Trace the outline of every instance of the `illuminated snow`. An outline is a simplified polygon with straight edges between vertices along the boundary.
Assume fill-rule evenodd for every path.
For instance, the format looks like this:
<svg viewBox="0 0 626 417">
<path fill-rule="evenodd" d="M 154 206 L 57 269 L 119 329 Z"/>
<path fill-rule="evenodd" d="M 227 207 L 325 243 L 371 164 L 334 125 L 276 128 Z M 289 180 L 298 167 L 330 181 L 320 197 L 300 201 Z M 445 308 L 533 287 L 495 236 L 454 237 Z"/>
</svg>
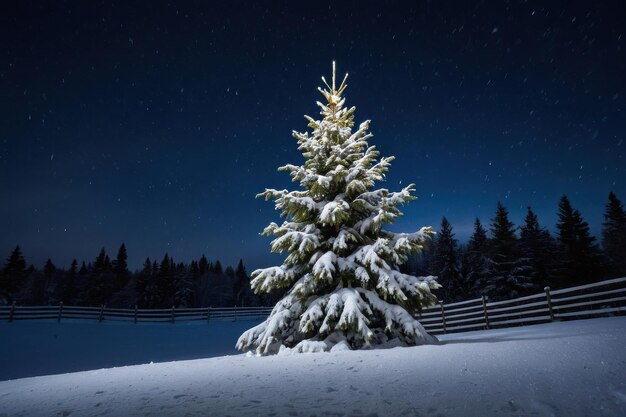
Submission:
<svg viewBox="0 0 626 417">
<path fill-rule="evenodd" d="M 143 365 L 0 382 L 0 415 L 48 416 L 53 415 L 87 416 L 100 413 L 108 415 L 234 415 L 239 416 L 274 415 L 358 415 L 381 416 L 393 415 L 492 416 L 626 416 L 626 316 L 457 334 L 441 337 L 442 344 L 354 352 L 335 348 L 332 352 L 290 355 L 284 354 L 267 357 L 229 356 L 206 359 Z"/>
</svg>

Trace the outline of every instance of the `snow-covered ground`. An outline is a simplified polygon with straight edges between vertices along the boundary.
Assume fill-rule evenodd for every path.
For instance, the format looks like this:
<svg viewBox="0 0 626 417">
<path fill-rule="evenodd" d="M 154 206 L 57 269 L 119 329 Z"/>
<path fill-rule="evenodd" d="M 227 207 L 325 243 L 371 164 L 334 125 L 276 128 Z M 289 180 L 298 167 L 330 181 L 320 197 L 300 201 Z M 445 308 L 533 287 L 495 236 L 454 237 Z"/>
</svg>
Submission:
<svg viewBox="0 0 626 417">
<path fill-rule="evenodd" d="M 0 381 L 10 379 L 63 373 L 176 360 L 195 359 L 236 354 L 235 343 L 242 332 L 259 323 L 262 319 L 235 320 L 231 319 L 214 319 L 209 322 L 201 321 L 171 323 L 141 323 L 106 321 L 100 323 L 81 320 L 63 320 L 60 324 L 54 320 L 18 321 L 12 323 L 0 322 Z"/>
<path fill-rule="evenodd" d="M 620 416 L 626 415 L 626 316 L 449 335 L 441 338 L 442 345 L 353 352 L 349 351 L 265 357 L 247 357 L 242 355 L 124 367 L 0 382 L 0 416 L 132 416 L 136 415 L 243 416 L 251 415 L 324 416 Z"/>
</svg>

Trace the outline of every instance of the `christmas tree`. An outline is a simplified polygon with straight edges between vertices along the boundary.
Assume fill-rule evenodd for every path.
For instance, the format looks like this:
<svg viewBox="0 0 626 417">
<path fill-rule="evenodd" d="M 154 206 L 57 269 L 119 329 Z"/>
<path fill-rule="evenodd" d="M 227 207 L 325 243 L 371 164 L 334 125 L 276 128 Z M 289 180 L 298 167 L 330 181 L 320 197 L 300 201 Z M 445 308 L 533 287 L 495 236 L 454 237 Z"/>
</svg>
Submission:
<svg viewBox="0 0 626 417">
<path fill-rule="evenodd" d="M 275 201 L 275 207 L 286 220 L 280 226 L 272 222 L 261 235 L 275 235 L 271 246 L 272 252 L 289 253 L 282 265 L 257 270 L 252 273 L 252 287 L 256 293 L 282 289 L 286 294 L 275 306 L 266 321 L 244 333 L 237 342 L 238 349 L 260 355 L 273 354 L 286 347 L 301 352 L 364 348 L 389 342 L 404 345 L 415 345 L 435 342 L 414 317 L 420 309 L 436 302 L 436 298 L 430 291 L 439 287 L 433 276 L 417 277 L 401 273 L 398 266 L 407 261 L 408 255 L 419 252 L 434 234 L 429 226 L 414 233 L 394 233 L 383 229 L 384 225 L 391 224 L 401 213 L 398 206 L 416 198 L 410 195 L 415 188 L 413 183 L 396 193 L 383 188 L 374 189 L 375 182 L 383 180 L 394 157 L 380 158 L 375 146 L 370 146 L 369 120 L 364 122 L 353 132 L 355 107 L 344 107 L 347 75 L 336 89 L 334 61 L 331 86 L 322 76 L 326 89 L 318 88 L 327 103 L 317 103 L 321 110 L 322 121 L 305 116 L 313 133 L 292 132 L 306 161 L 300 166 L 290 164 L 280 167 L 278 171 L 289 171 L 293 181 L 300 184 L 301 189 L 293 191 L 269 189 L 258 195 Z"/>
</svg>

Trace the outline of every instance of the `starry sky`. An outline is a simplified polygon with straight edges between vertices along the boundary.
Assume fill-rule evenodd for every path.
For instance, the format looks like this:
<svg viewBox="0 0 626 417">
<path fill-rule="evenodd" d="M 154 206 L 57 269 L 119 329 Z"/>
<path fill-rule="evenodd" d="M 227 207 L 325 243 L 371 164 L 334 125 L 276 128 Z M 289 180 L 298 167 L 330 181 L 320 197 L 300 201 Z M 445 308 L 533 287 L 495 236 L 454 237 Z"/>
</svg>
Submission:
<svg viewBox="0 0 626 417">
<path fill-rule="evenodd" d="M 268 222 L 280 220 L 271 203 L 253 197 L 265 188 L 293 188 L 288 175 L 275 172 L 278 165 L 303 162 L 290 131 L 307 129 L 303 114 L 316 115 L 320 76 L 330 74 L 331 61 L 336 59 L 339 73 L 350 72 L 346 103 L 357 106 L 357 122 L 372 119 L 373 145 L 396 158 L 384 186 L 394 190 L 414 181 L 419 199 L 404 207 L 405 216 L 391 228 L 410 232 L 426 224 L 437 227 L 446 215 L 462 243 L 468 238 L 476 215 L 488 224 L 499 200 L 509 209 L 512 221 L 519 225 L 529 204 L 537 212 L 541 223 L 554 231 L 558 198 L 565 193 L 598 235 L 609 190 L 626 202 L 626 54 L 626 7 L 623 1 L 318 2 L 127 2 L 12 2 L 0 15 L 0 253 L 3 258 L 19 243 L 28 262 L 40 266 L 50 256 L 57 266 L 68 266 L 73 258 L 92 260 L 103 245 L 112 256 L 125 241 L 133 269 L 147 256 L 160 258 L 166 251 L 178 261 L 196 259 L 202 254 L 230 265 L 243 258 L 249 270 L 281 260 L 268 252 L 270 240 L 257 235 Z"/>
</svg>

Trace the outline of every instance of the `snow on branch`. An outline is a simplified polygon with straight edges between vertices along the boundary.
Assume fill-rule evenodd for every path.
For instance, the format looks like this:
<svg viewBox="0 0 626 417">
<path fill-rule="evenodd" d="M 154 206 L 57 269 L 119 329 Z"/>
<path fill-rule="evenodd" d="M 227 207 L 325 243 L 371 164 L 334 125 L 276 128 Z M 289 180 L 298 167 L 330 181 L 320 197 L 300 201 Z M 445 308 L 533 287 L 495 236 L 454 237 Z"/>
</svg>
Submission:
<svg viewBox="0 0 626 417">
<path fill-rule="evenodd" d="M 336 269 L 335 266 L 337 257 L 335 253 L 331 251 L 328 251 L 314 261 L 312 269 L 313 274 L 316 278 L 321 279 L 332 282 L 333 276 Z"/>
<path fill-rule="evenodd" d="M 357 289 L 351 288 L 338 288 L 333 292 L 314 300 L 303 313 L 300 322 L 300 331 L 306 334 L 316 331 L 322 338 L 336 330 L 340 330 L 345 333 L 352 331 L 362 336 L 362 343 L 368 343 L 374 334 L 369 327 L 369 320 L 367 316 L 371 315 L 372 311 L 369 306 L 362 298 Z"/>
<path fill-rule="evenodd" d="M 276 353 L 282 345 L 284 333 L 289 333 L 289 329 L 293 326 L 294 320 L 300 315 L 301 305 L 299 301 L 292 295 L 288 295 L 276 304 L 267 320 L 243 333 L 237 341 L 236 348 L 243 351 L 247 351 L 254 346 L 254 350 L 257 355 L 263 355 L 269 353 Z"/>
<path fill-rule="evenodd" d="M 320 246 L 320 230 L 312 224 L 305 225 L 303 230 L 294 230 L 290 227 L 290 223 L 285 222 L 285 226 L 273 228 L 272 232 L 278 236 L 272 243 L 272 252 L 282 253 L 283 251 L 309 253 L 316 249 Z"/>
<path fill-rule="evenodd" d="M 362 289 L 357 290 L 363 295 L 374 310 L 383 314 L 385 322 L 385 330 L 390 339 L 397 337 L 410 344 L 436 343 L 436 339 L 426 333 L 423 327 L 415 318 L 399 305 L 395 304 L 391 304 L 383 300 L 373 291 Z"/>
<path fill-rule="evenodd" d="M 435 234 L 431 227 L 422 227 L 419 231 L 411 233 L 397 233 L 384 230 L 383 229 L 382 234 L 389 239 L 389 244 L 397 251 L 406 254 L 415 253 L 422 249 L 428 241 L 432 239 Z"/>
<path fill-rule="evenodd" d="M 283 288 L 289 286 L 294 281 L 297 271 L 296 267 L 283 265 L 279 266 L 275 266 L 262 269 L 258 269 L 252 272 L 251 277 L 252 277 L 251 288 L 257 292 L 269 292 L 276 288 Z"/>
</svg>

